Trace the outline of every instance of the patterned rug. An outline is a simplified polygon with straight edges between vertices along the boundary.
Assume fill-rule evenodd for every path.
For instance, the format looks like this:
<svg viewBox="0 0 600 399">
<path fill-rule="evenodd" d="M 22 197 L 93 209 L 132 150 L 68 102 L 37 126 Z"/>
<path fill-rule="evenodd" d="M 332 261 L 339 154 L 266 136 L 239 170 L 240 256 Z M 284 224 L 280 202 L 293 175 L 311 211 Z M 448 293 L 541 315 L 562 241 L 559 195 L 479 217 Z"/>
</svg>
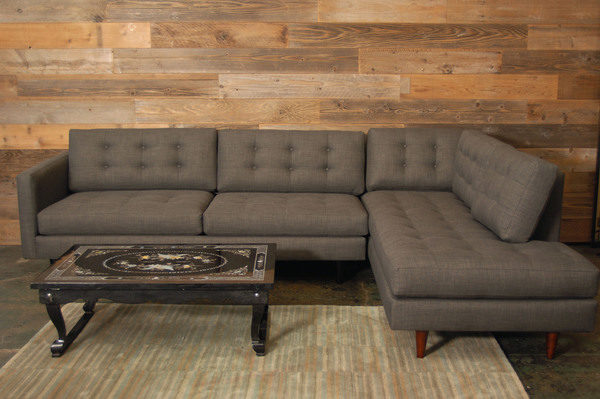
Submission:
<svg viewBox="0 0 600 399">
<path fill-rule="evenodd" d="M 257 357 L 251 349 L 249 332 L 251 315 L 250 306 L 128 305 L 103 303 L 97 306 L 97 312 L 81 334 L 61 358 L 50 358 L 49 344 L 56 338 L 55 328 L 48 322 L 0 371 L 0 392 L 2 397 L 17 398 L 107 398 L 319 398 L 527 398 L 523 387 L 494 338 L 488 334 L 450 335 L 430 333 L 426 358 L 415 358 L 414 332 L 389 330 L 382 306 L 271 306 L 266 357 Z M 69 304 L 63 309 L 68 325 L 72 325 L 81 313 L 81 304 Z"/>
</svg>

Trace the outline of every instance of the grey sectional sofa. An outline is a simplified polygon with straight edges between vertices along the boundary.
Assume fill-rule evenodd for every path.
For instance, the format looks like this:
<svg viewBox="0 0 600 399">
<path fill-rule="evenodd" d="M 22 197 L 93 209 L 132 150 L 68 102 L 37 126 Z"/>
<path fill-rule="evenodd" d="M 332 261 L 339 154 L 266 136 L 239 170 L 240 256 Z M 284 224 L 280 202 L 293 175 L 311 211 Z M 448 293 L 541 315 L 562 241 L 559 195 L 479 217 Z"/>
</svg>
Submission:
<svg viewBox="0 0 600 399">
<path fill-rule="evenodd" d="M 556 167 L 482 134 L 455 129 L 372 129 L 366 137 L 360 132 L 185 129 L 155 129 L 71 130 L 69 152 L 45 161 L 17 177 L 23 254 L 27 258 L 56 258 L 75 243 L 197 243 L 276 242 L 279 260 L 365 260 L 368 237 L 368 254 L 392 329 L 417 330 L 417 356 L 423 357 L 428 330 L 490 331 L 503 330 L 548 332 L 548 356 L 552 355 L 557 331 L 592 331 L 594 324 L 599 273 L 593 264 L 558 241 L 563 178 Z"/>
</svg>

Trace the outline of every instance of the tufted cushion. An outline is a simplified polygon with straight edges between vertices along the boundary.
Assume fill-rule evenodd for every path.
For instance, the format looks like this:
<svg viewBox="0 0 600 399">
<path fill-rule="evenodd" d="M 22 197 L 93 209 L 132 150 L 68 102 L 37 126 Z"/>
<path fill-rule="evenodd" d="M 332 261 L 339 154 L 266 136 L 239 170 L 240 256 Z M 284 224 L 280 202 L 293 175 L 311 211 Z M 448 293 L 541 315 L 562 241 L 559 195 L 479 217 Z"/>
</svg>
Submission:
<svg viewBox="0 0 600 399">
<path fill-rule="evenodd" d="M 386 128 L 370 129 L 367 138 L 367 162 L 366 185 L 368 191 L 379 190 L 409 189 L 418 190 L 450 190 L 452 185 L 454 156 L 462 128 L 449 128 L 429 127 L 427 128 Z"/>
<path fill-rule="evenodd" d="M 60 201 L 51 205 L 40 212 L 37 217 L 40 235 L 125 235 L 129 234 L 150 235 L 181 234 L 202 234 L 202 215 L 212 198 L 212 194 L 204 191 L 172 190 L 143 190 L 139 191 L 108 191 L 75 193 Z"/>
<path fill-rule="evenodd" d="M 222 193 L 217 195 L 206 211 L 204 217 L 204 229 L 208 235 L 246 235 L 267 236 L 271 235 L 294 236 L 362 236 L 368 234 L 367 221 L 367 214 L 359 199 L 353 195 L 343 194 L 301 193 Z"/>
<path fill-rule="evenodd" d="M 332 131 L 290 131 L 268 130 L 219 130 L 218 191 L 292 192 L 313 192 L 361 194 L 364 190 L 364 134 L 360 132 Z"/>
<path fill-rule="evenodd" d="M 483 134 L 477 132 L 465 131 L 459 141 L 455 162 L 455 169 L 452 191 L 470 207 L 472 216 L 497 234 L 501 239 L 512 242 L 525 242 L 531 237 L 547 202 L 557 175 L 557 166 L 535 157 L 518 151 L 509 145 Z"/>
<path fill-rule="evenodd" d="M 69 138 L 69 186 L 72 191 L 147 189 L 183 189 L 214 190 L 216 186 L 216 133 L 214 129 L 171 128 L 167 129 L 111 129 L 71 130 Z"/>
<path fill-rule="evenodd" d="M 582 256 L 565 245 L 557 242 L 532 241 L 525 243 L 510 243 L 499 240 L 495 234 L 473 219 L 467 207 L 453 193 L 426 191 L 377 191 L 365 194 L 362 199 L 369 214 L 369 227 L 372 243 L 390 288 L 394 295 L 403 297 L 452 298 L 591 298 L 596 295 L 599 270 Z"/>
</svg>

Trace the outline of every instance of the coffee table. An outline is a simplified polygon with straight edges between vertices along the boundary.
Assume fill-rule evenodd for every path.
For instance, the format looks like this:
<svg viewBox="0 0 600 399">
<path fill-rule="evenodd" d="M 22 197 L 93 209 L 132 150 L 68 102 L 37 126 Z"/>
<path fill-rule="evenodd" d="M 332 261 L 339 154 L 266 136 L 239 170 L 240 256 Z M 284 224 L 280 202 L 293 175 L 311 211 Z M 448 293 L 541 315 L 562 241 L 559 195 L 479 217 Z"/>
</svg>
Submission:
<svg viewBox="0 0 600 399">
<path fill-rule="evenodd" d="M 106 299 L 119 303 L 217 304 L 252 305 L 251 339 L 253 349 L 259 357 L 265 355 L 268 319 L 268 294 L 274 285 L 275 244 L 223 244 L 215 245 L 75 245 L 56 261 L 31 284 L 31 288 L 38 289 L 40 302 L 46 305 L 47 311 L 58 333 L 58 339 L 52 343 L 50 349 L 53 357 L 60 357 L 83 329 L 94 313 L 94 306 L 99 299 Z M 61 310 L 61 305 L 83 299 L 83 315 L 67 334 Z"/>
</svg>

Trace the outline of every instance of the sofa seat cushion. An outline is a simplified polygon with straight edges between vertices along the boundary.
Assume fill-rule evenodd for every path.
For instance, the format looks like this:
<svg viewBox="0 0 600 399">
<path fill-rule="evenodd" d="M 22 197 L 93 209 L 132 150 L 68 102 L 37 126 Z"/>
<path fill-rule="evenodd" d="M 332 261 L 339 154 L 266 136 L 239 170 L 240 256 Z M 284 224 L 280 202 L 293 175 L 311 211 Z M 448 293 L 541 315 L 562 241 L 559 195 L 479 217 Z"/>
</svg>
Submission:
<svg viewBox="0 0 600 399">
<path fill-rule="evenodd" d="M 511 243 L 500 240 L 494 233 L 473 219 L 466 205 L 451 192 L 401 191 L 376 191 L 365 194 L 362 199 L 369 214 L 369 227 L 375 250 L 382 264 L 383 272 L 393 294 L 400 297 L 456 298 L 568 298 L 595 297 L 598 285 L 598 269 L 581 255 L 563 244 L 556 242 L 532 241 L 525 243 Z"/>
<path fill-rule="evenodd" d="M 186 190 L 141 190 L 139 191 L 103 191 L 75 193 L 39 212 L 37 219 L 39 232 L 43 235 L 95 235 L 122 234 L 157 235 L 176 234 L 202 234 L 202 215 L 212 198 L 212 194 L 204 191 Z"/>
<path fill-rule="evenodd" d="M 204 228 L 206 233 L 210 235 L 254 235 L 261 236 L 272 235 L 295 236 L 360 236 L 368 234 L 367 214 L 358 197 L 346 194 L 298 193 L 221 193 L 216 196 L 204 214 Z"/>
</svg>

